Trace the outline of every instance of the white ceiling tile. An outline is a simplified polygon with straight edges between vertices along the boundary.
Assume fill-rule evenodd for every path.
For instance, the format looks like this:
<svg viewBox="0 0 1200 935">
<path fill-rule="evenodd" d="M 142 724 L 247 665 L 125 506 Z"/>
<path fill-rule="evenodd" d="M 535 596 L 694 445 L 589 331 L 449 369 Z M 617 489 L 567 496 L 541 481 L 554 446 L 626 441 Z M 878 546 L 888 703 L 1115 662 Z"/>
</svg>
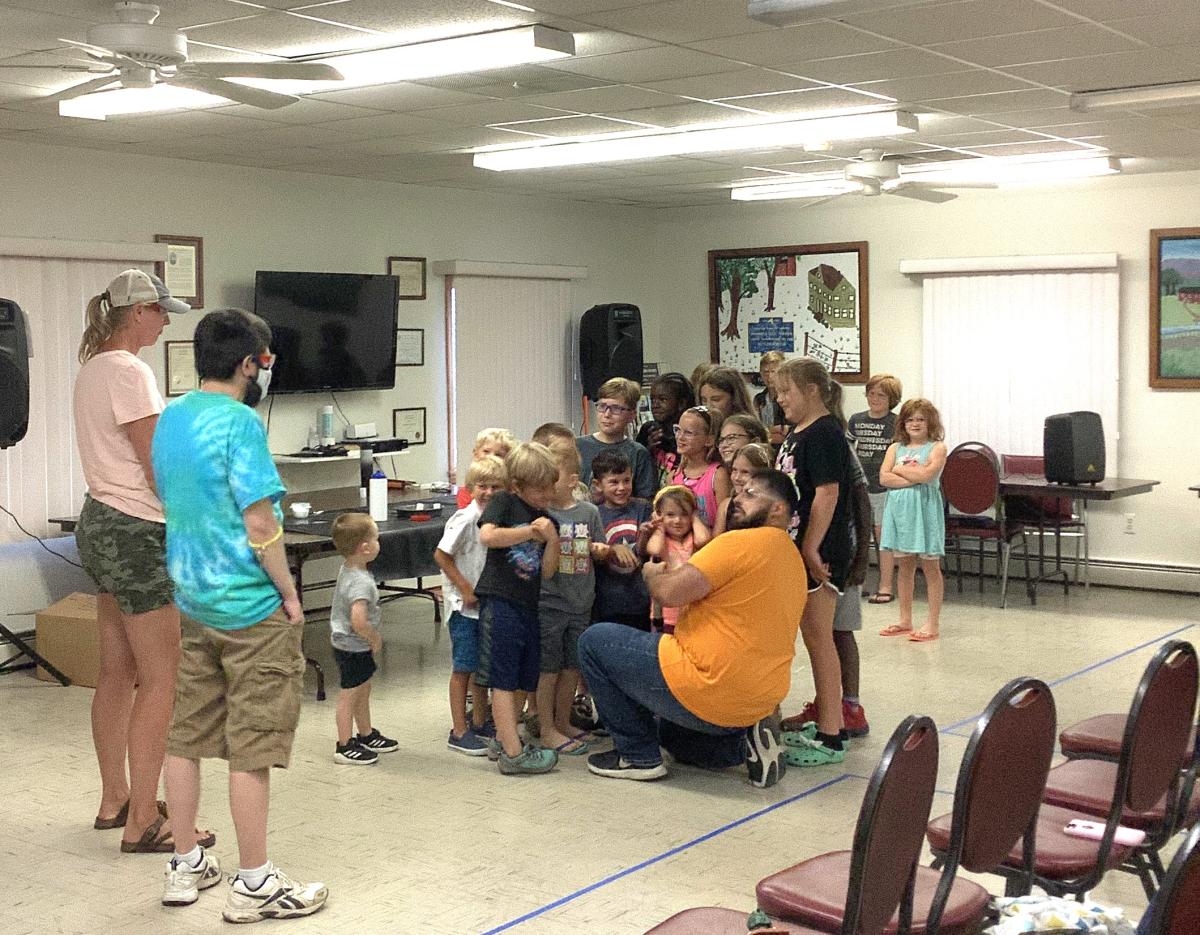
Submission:
<svg viewBox="0 0 1200 935">
<path fill-rule="evenodd" d="M 1096 138 L 1093 142 L 1103 145 L 1116 154 L 1148 158 L 1179 157 L 1190 158 L 1194 162 L 1196 153 L 1200 151 L 1200 130 L 1178 129 L 1174 130 L 1161 130 L 1148 137 L 1139 135 L 1116 135 Z"/>
<path fill-rule="evenodd" d="M 678 96 L 626 85 L 609 85 L 595 88 L 535 95 L 521 98 L 523 103 L 559 108 L 579 113 L 602 113 L 646 107 L 667 105 L 682 102 Z"/>
<path fill-rule="evenodd" d="M 785 66 L 805 60 L 880 51 L 896 47 L 889 39 L 871 35 L 837 22 L 828 21 L 799 26 L 774 29 L 768 32 L 690 43 L 688 47 L 744 62 L 766 66 Z"/>
<path fill-rule="evenodd" d="M 234 116 L 255 118 L 278 124 L 311 124 L 378 114 L 384 112 L 371 109 L 317 99 L 313 97 L 302 97 L 299 101 L 281 108 L 272 110 L 237 104 L 216 108 L 217 112 Z"/>
<path fill-rule="evenodd" d="M 1088 56 L 1141 50 L 1143 46 L 1136 41 L 1122 37 L 1100 27 L 1089 25 L 1077 25 L 1069 27 L 1005 36 L 992 37 L 931 45 L 932 49 L 973 64 L 997 67 L 1076 58 Z"/>
<path fill-rule="evenodd" d="M 678 44 L 719 37 L 767 31 L 774 28 L 748 18 L 746 0 L 660 0 L 660 2 L 647 2 L 615 11 L 587 16 L 589 22 L 617 30 L 666 42 Z"/>
<path fill-rule="evenodd" d="M 510 144 L 514 142 L 515 135 L 511 132 L 483 127 L 446 127 L 435 132 L 414 137 L 416 139 L 425 139 L 436 144 L 435 151 L 443 151 L 453 149 L 463 149 L 502 144 Z"/>
<path fill-rule="evenodd" d="M 914 108 L 915 112 L 919 114 L 921 131 L 916 135 L 922 139 L 927 133 L 942 135 L 975 132 L 985 132 L 990 130 L 1001 129 L 992 122 L 975 117 L 961 116 L 927 111 L 923 108 Z"/>
<path fill-rule="evenodd" d="M 604 12 L 625 7 L 630 7 L 638 5 L 630 0 L 528 0 L 521 0 L 522 5 L 529 6 L 542 12 L 587 18 L 589 14 Z"/>
<path fill-rule="evenodd" d="M 414 83 L 399 83 L 325 92 L 308 96 L 309 100 L 324 101 L 387 111 L 405 111 L 480 102 L 479 95 Z"/>
<path fill-rule="evenodd" d="M 665 93 L 706 100 L 712 100 L 737 96 L 810 89 L 822 86 L 818 83 L 768 69 L 755 67 L 717 74 L 703 75 L 657 82 L 641 83 L 645 87 Z"/>
<path fill-rule="evenodd" d="M 549 63 L 547 67 L 605 80 L 615 83 L 642 83 L 739 70 L 742 66 L 735 62 L 687 49 L 668 47 L 655 48 L 577 59 L 565 59 Z"/>
<path fill-rule="evenodd" d="M 610 115 L 621 119 L 666 128 L 672 128 L 696 124 L 738 123 L 762 119 L 762 115 L 765 111 L 754 112 L 706 103 L 692 102 L 654 108 L 645 108 L 615 112 Z"/>
<path fill-rule="evenodd" d="M 1021 142 L 988 144 L 961 148 L 982 156 L 993 157 L 1040 155 L 1063 153 L 1095 152 L 1095 147 L 1062 140 L 1037 140 Z"/>
<path fill-rule="evenodd" d="M 1026 89 L 1030 87 L 1028 83 L 1012 77 L 981 69 L 951 74 L 861 83 L 853 86 L 861 91 L 885 95 L 894 99 L 902 104 L 941 99 L 951 94 L 961 96 Z"/>
<path fill-rule="evenodd" d="M 398 137 L 375 137 L 344 141 L 338 145 L 338 151 L 348 157 L 355 156 L 375 156 L 442 152 L 459 147 L 443 142 L 436 143 L 406 136 Z"/>
<path fill-rule="evenodd" d="M 456 0 L 452 3 L 439 0 L 348 0 L 342 3 L 295 11 L 319 19 L 373 30 L 395 38 L 399 42 L 407 43 L 514 27 L 539 22 L 537 14 L 479 0 Z"/>
<path fill-rule="evenodd" d="M 1191 44 L 1200 39 L 1200 16 L 1195 5 L 1191 5 L 1190 15 L 1170 14 L 1151 15 L 1142 11 L 1140 3 L 1135 18 L 1114 20 L 1108 23 L 1109 27 L 1157 47 Z"/>
<path fill-rule="evenodd" d="M 7 130 L 25 130 L 48 129 L 59 125 L 63 118 L 51 113 L 37 113 L 21 110 L 13 110 L 0 108 L 0 129 Z"/>
<path fill-rule="evenodd" d="M 1127 18 L 1131 13 L 1131 6 L 1135 6 L 1136 12 L 1147 17 L 1161 15 L 1184 17 L 1195 14 L 1196 8 L 1194 0 L 1135 0 L 1135 4 L 1131 5 L 1130 0 L 1053 0 L 1056 5 L 1096 21 L 1105 22 Z"/>
<path fill-rule="evenodd" d="M 491 100 L 478 103 L 423 110 L 412 112 L 421 117 L 450 126 L 486 126 L 499 123 L 563 116 L 566 112 L 560 109 L 535 106 L 516 101 Z"/>
<path fill-rule="evenodd" d="M 345 26 L 331 25 L 276 12 L 267 12 L 260 15 L 229 22 L 199 27 L 188 31 L 189 42 L 202 42 L 248 51 L 288 56 L 341 51 L 383 45 L 380 35 L 365 32 Z"/>
<path fill-rule="evenodd" d="M 1002 35 L 1072 25 L 1078 22 L 1076 18 L 1035 0 L 957 0 L 926 6 L 872 12 L 846 17 L 846 23 L 898 40 L 920 46 L 927 46 L 935 43 Z"/>
<path fill-rule="evenodd" d="M 1022 128 L 1026 129 L 1043 126 L 1068 120 L 1077 115 L 1064 107 L 1056 108 L 1025 110 L 999 111 L 979 115 L 997 127 Z"/>
<path fill-rule="evenodd" d="M 1005 71 L 1051 86 L 1076 91 L 1187 80 L 1200 77 L 1200 69 L 1193 49 L 1190 56 L 1169 50 L 1142 50 L 1142 51 L 1093 56 L 1086 58 L 1009 67 Z"/>
<path fill-rule="evenodd" d="M 952 134 L 920 134 L 920 142 L 954 148 L 969 148 L 975 146 L 1030 142 L 1041 138 L 1023 130 L 1001 129 L 995 129 L 987 131 Z"/>
<path fill-rule="evenodd" d="M 1066 108 L 1068 95 L 1056 91 L 1033 89 L 1034 90 L 1011 91 L 988 94 L 948 98 L 923 102 L 927 106 L 968 116 L 984 114 L 995 114 L 1003 111 L 1032 110 L 1051 108 Z"/>
<path fill-rule="evenodd" d="M 0 7 L 0 44 L 8 48 L 26 51 L 30 50 L 58 48 L 64 45 L 56 40 L 61 37 L 82 40 L 90 23 L 86 19 L 57 15 L 47 12 L 34 12 L 7 7 Z"/>
<path fill-rule="evenodd" d="M 812 112 L 846 108 L 856 108 L 886 105 L 888 102 L 877 96 L 839 88 L 817 88 L 810 90 L 730 98 L 724 102 L 777 115 L 794 113 L 800 115 Z"/>
<path fill-rule="evenodd" d="M 942 56 L 926 50 L 917 48 L 899 48 L 885 51 L 810 60 L 788 66 L 792 70 L 801 72 L 807 77 L 838 84 L 855 84 L 870 81 L 939 75 L 963 70 L 961 65 Z"/>
<path fill-rule="evenodd" d="M 521 140 L 521 134 L 532 134 L 544 137 L 571 137 L 629 132 L 640 128 L 631 125 L 626 121 L 590 115 L 582 115 L 529 121 L 521 121 L 491 125 L 492 129 L 504 131 L 514 134 L 516 143 Z"/>
</svg>

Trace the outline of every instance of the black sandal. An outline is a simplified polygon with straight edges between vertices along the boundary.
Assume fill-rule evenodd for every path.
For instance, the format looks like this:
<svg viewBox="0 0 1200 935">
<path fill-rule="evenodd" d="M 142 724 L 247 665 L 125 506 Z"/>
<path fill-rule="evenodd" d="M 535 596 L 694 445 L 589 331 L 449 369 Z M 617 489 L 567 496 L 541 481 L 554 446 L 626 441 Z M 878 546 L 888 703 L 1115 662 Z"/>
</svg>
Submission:
<svg viewBox="0 0 1200 935">
<path fill-rule="evenodd" d="M 894 594 L 890 592 L 885 592 L 877 591 L 868 599 L 868 603 L 873 604 L 886 604 L 891 603 L 894 599 Z"/>
</svg>

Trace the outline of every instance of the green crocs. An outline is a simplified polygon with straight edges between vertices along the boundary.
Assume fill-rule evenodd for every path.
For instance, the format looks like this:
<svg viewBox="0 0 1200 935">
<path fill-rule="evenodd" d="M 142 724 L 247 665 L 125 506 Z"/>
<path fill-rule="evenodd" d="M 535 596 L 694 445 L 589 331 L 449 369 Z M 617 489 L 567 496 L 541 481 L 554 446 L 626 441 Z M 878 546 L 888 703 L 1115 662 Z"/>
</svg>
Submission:
<svg viewBox="0 0 1200 935">
<path fill-rule="evenodd" d="M 799 767 L 810 767 L 840 764 L 844 761 L 846 752 L 844 742 L 842 750 L 834 750 L 812 739 L 803 739 L 801 732 L 788 732 L 803 743 L 797 743 L 788 740 L 785 734 L 785 740 L 787 747 L 785 758 L 788 765 Z"/>
<path fill-rule="evenodd" d="M 808 741 L 814 740 L 817 732 L 817 725 L 816 721 L 809 721 L 802 724 L 799 730 L 783 732 L 782 738 L 785 745 L 795 747 L 804 747 Z"/>
</svg>

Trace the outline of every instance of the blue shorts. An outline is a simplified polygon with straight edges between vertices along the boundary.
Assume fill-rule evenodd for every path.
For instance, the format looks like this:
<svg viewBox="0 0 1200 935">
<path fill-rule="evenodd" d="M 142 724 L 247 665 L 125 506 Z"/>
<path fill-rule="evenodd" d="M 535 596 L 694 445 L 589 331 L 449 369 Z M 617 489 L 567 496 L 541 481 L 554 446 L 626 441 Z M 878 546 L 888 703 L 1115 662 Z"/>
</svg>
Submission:
<svg viewBox="0 0 1200 935">
<path fill-rule="evenodd" d="M 450 616 L 447 625 L 451 642 L 452 654 L 452 671 L 456 673 L 473 673 L 478 669 L 479 655 L 479 619 L 466 616 L 455 610 Z"/>
<path fill-rule="evenodd" d="M 482 596 L 479 624 L 479 666 L 476 672 L 476 680 L 479 685 L 503 691 L 536 691 L 539 679 L 540 645 L 540 629 L 537 611 L 516 604 L 497 597 Z"/>
</svg>

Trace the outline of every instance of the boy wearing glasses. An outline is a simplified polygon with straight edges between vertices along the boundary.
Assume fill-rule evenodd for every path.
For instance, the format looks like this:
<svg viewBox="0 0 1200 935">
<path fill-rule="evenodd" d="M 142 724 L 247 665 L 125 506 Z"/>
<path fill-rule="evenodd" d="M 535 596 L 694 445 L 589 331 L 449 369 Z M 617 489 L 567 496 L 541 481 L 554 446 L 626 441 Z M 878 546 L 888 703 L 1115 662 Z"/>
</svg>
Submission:
<svg viewBox="0 0 1200 935">
<path fill-rule="evenodd" d="M 607 381 L 600 387 L 599 400 L 596 406 L 598 429 L 593 435 L 577 437 L 576 442 L 582 462 L 580 481 L 589 487 L 593 481 L 592 462 L 601 451 L 618 450 L 627 457 L 632 468 L 634 497 L 649 499 L 656 493 L 658 486 L 657 472 L 648 449 L 627 437 L 628 426 L 633 422 L 641 396 L 640 386 L 626 378 L 616 377 Z"/>
</svg>

